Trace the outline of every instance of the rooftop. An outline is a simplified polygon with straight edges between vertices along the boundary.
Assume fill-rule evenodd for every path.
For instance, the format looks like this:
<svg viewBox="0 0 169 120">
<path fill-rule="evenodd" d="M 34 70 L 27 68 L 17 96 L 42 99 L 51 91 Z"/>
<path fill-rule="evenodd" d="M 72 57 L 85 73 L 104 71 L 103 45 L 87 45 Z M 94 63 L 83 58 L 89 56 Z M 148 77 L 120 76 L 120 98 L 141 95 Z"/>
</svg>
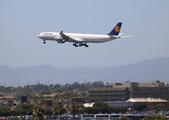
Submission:
<svg viewBox="0 0 169 120">
<path fill-rule="evenodd" d="M 127 102 L 166 102 L 168 101 L 160 98 L 131 98 L 126 101 Z"/>
</svg>

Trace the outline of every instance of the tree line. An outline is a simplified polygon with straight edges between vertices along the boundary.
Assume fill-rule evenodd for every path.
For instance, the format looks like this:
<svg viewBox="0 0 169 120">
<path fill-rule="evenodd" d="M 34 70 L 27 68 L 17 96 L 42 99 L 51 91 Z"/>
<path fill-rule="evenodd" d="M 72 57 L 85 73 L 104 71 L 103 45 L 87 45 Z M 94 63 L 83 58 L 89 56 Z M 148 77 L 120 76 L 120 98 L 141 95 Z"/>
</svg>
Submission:
<svg viewBox="0 0 169 120">
<path fill-rule="evenodd" d="M 0 87 L 0 91 L 3 92 L 13 93 L 14 92 L 36 92 L 34 91 L 39 92 L 44 92 L 49 94 L 54 92 L 58 92 L 60 93 L 66 91 L 71 91 L 75 89 L 80 91 L 85 90 L 87 90 L 91 88 L 96 88 L 103 87 L 105 86 L 103 82 L 101 81 L 97 81 L 93 82 L 87 82 L 81 83 L 75 82 L 71 84 L 68 84 L 68 83 L 64 85 L 58 84 L 42 84 L 38 82 L 37 83 L 37 84 L 28 85 L 21 87 L 23 86 L 18 86 L 18 87 L 1 85 Z"/>
</svg>

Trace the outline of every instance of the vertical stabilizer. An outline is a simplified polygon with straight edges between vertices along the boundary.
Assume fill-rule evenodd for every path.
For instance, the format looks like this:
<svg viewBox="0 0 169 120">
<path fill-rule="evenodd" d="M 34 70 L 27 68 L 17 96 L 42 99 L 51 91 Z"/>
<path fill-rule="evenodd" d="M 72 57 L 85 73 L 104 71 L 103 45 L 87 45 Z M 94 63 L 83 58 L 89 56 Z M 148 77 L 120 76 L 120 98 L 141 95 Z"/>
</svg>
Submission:
<svg viewBox="0 0 169 120">
<path fill-rule="evenodd" d="M 117 23 L 117 24 L 108 35 L 118 35 L 120 31 L 122 24 L 122 22 L 121 22 Z"/>
</svg>

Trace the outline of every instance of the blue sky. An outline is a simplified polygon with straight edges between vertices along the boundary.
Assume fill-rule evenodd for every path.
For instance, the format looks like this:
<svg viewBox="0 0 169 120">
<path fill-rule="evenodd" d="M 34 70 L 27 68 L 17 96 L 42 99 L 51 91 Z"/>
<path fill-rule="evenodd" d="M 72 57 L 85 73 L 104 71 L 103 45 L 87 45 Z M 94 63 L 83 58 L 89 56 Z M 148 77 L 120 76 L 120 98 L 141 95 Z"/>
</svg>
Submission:
<svg viewBox="0 0 169 120">
<path fill-rule="evenodd" d="M 150 59 L 160 57 L 169 57 L 169 34 L 168 36 L 169 28 L 169 1 L 165 0 L 161 1 L 157 0 L 142 0 L 138 1 L 130 0 L 120 0 L 116 1 L 110 0 L 71 0 L 72 1 L 64 0 L 31 0 L 27 1 L 19 0 L 15 1 L 3 0 L 0 4 L 0 63 L 12 67 L 34 66 L 43 64 L 47 65 L 48 64 L 58 68 L 77 67 L 107 67 L 135 63 L 146 59 Z M 56 42 L 49 41 L 44 45 L 42 40 L 40 40 L 37 36 L 40 32 L 47 31 L 54 31 L 58 32 L 62 30 L 65 32 L 77 32 L 82 33 L 105 34 L 109 33 L 110 31 L 119 21 L 123 22 L 121 32 L 125 35 L 132 35 L 132 38 L 121 38 L 111 42 L 96 44 L 89 44 L 89 48 L 82 47 L 78 48 L 73 47 L 71 43 L 59 44 Z"/>
</svg>

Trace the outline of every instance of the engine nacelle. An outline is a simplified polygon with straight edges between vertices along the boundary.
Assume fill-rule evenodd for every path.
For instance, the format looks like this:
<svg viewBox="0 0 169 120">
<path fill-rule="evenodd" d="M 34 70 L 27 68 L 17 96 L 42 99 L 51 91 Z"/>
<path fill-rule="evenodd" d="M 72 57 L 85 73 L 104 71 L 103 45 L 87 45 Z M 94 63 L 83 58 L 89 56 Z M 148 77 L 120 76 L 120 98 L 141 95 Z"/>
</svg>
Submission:
<svg viewBox="0 0 169 120">
<path fill-rule="evenodd" d="M 57 43 L 63 44 L 65 41 L 63 39 L 59 39 L 55 41 L 57 41 Z"/>
<path fill-rule="evenodd" d="M 58 43 L 64 43 L 65 41 L 63 38 L 59 37 L 55 37 L 55 39 L 57 42 Z"/>
</svg>

